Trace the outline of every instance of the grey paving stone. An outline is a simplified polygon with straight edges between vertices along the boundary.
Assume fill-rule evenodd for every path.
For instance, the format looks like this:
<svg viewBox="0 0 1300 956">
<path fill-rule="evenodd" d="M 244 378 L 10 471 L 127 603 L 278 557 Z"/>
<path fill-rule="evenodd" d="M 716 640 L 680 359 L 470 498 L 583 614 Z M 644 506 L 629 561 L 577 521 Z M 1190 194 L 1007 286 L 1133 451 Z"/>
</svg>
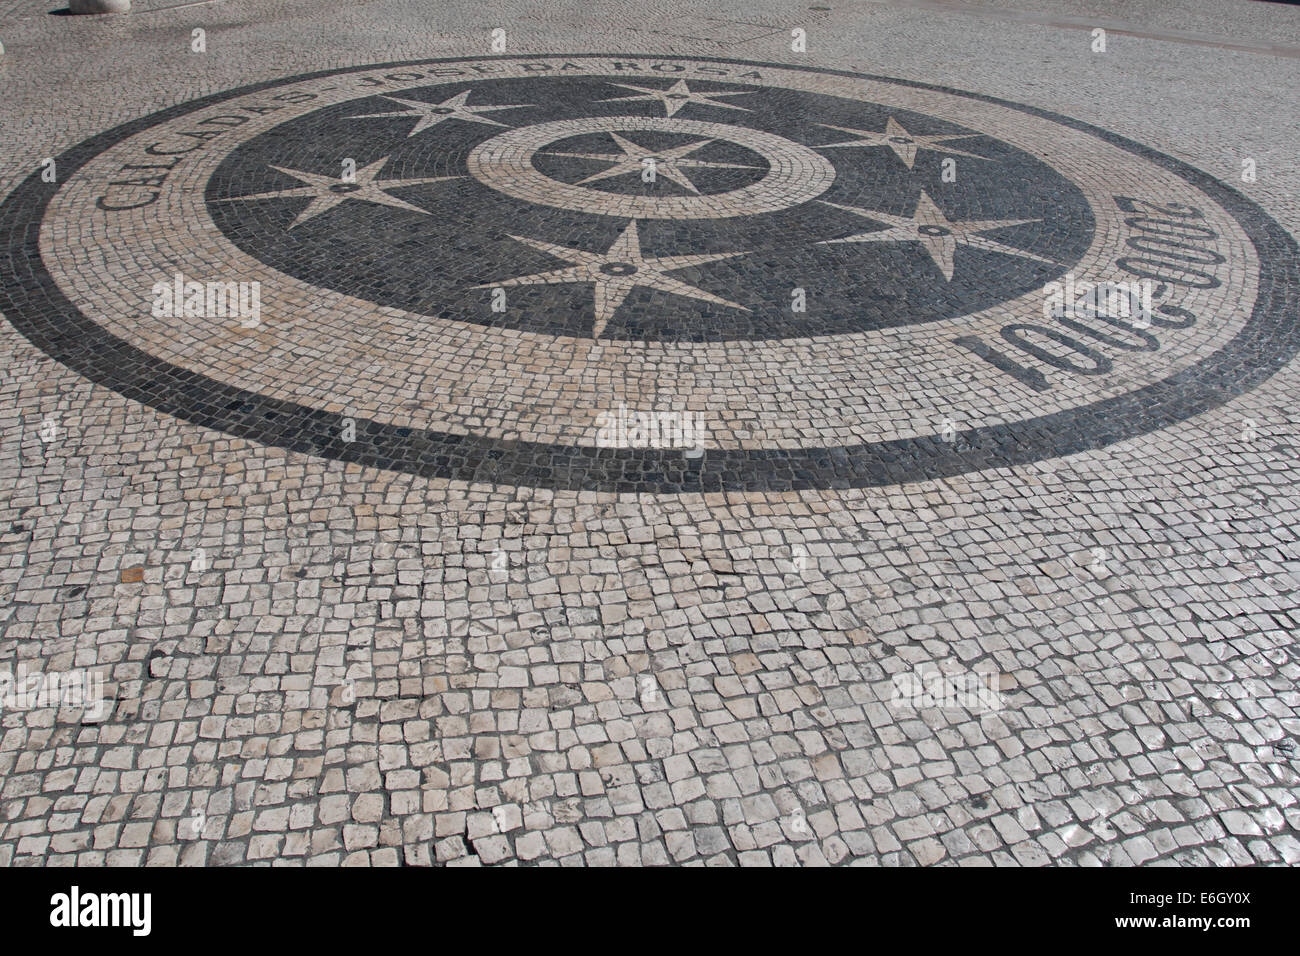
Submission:
<svg viewBox="0 0 1300 956">
<path fill-rule="evenodd" d="M 479 9 L 453 1 L 439 11 L 452 33 L 431 38 L 423 3 L 386 0 L 349 41 L 318 4 L 230 0 L 203 10 L 208 52 L 115 30 L 111 18 L 1 17 L 8 105 L 23 122 L 0 146 L 0 233 L 41 238 L 2 247 L 0 278 L 0 671 L 102 677 L 103 714 L 67 699 L 0 711 L 0 865 L 758 865 L 1293 865 L 1298 861 L 1295 531 L 1297 524 L 1297 148 L 1292 57 L 1267 56 L 1260 43 L 1300 44 L 1293 11 L 1250 7 L 1219 47 L 1180 44 L 1163 10 L 1125 38 L 1135 56 L 1097 55 L 1034 0 L 1020 21 L 877 6 L 869 26 L 851 9 L 807 10 L 808 52 L 788 49 L 788 4 L 717 2 L 706 17 L 677 0 L 659 6 L 506 4 L 509 53 L 489 57 Z M 258 283 L 259 315 L 154 314 L 178 267 L 189 281 Z M 1157 276 L 1147 322 L 1076 296 L 1052 311 L 1049 282 L 1138 280 Z M 188 38 L 196 13 L 160 10 L 149 23 Z M 1220 5 L 1188 1 L 1203 30 L 1227 33 Z M 124 122 L 78 167 L 59 158 Z M 379 48 L 410 64 L 375 69 L 359 50 Z M 703 424 L 702 455 L 682 434 L 687 412 Z M 222 99 L 161 118 L 202 89 Z M 851 73 L 867 57 L 886 82 Z"/>
</svg>

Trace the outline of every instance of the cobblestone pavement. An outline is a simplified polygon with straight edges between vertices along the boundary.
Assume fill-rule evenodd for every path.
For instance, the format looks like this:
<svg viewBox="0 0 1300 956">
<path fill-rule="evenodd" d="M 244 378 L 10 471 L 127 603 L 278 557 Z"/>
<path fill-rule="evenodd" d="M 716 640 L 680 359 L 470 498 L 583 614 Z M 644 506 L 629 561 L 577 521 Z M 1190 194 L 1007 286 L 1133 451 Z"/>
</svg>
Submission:
<svg viewBox="0 0 1300 956">
<path fill-rule="evenodd" d="M 1300 863 L 1297 523 L 1300 516 L 1298 96 L 1300 10 L 1260 3 L 709 3 L 144 2 L 126 17 L 51 16 L 49 3 L 0 2 L 0 350 L 0 864 L 1240 865 Z"/>
</svg>

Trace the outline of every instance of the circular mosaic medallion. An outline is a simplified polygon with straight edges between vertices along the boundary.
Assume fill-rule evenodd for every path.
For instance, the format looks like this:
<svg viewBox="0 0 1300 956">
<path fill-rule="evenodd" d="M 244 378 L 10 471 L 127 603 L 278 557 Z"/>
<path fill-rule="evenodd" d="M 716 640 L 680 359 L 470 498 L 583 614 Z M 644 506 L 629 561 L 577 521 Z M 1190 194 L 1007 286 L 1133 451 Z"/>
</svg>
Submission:
<svg viewBox="0 0 1300 956">
<path fill-rule="evenodd" d="M 429 61 L 332 71 L 216 94 L 107 131 L 58 157 L 59 184 L 35 174 L 0 206 L 6 274 L 0 306 L 16 328 L 55 359 L 132 399 L 196 423 L 295 451 L 446 479 L 627 492 L 762 491 L 879 485 L 1002 467 L 1101 446 L 1182 421 L 1251 388 L 1292 358 L 1300 344 L 1296 242 L 1235 190 L 1176 160 L 1088 124 L 989 97 L 880 77 L 739 61 L 591 56 Z"/>
<path fill-rule="evenodd" d="M 467 163 L 471 175 L 486 185 L 516 199 L 588 213 L 612 216 L 671 220 L 724 218 L 784 210 L 817 198 L 835 182 L 835 168 L 825 157 L 802 144 L 749 127 L 672 118 L 614 116 L 588 117 L 535 124 L 490 137 L 470 152 Z M 590 84 L 567 90 L 569 109 L 591 108 L 580 99 L 591 94 Z M 733 163 L 705 157 L 730 155 L 727 145 L 750 151 Z M 751 182 L 729 189 L 725 182 L 739 175 Z M 597 171 L 571 182 L 575 166 L 579 177 L 594 167 Z M 570 143 L 568 150 L 553 147 L 557 143 Z M 591 141 L 590 151 L 581 151 L 582 143 Z"/>
</svg>

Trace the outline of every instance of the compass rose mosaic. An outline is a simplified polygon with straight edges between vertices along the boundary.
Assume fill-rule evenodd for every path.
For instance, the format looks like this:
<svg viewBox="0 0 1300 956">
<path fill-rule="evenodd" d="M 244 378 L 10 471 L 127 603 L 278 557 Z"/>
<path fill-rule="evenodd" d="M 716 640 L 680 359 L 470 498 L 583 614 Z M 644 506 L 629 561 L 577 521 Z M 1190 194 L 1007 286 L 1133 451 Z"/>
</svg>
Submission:
<svg viewBox="0 0 1300 956">
<path fill-rule="evenodd" d="M 1300 343 L 1296 242 L 1233 188 L 1151 148 L 1064 116 L 959 90 L 840 72 L 736 61 L 590 55 L 415 62 L 325 72 L 217 94 L 107 131 L 58 157 L 59 184 L 33 176 L 0 206 L 1 263 L 10 277 L 0 307 L 32 343 L 95 382 L 200 425 L 303 453 L 451 480 L 625 492 L 762 491 L 883 485 L 1011 466 L 1136 437 L 1225 403 L 1290 361 Z M 637 441 L 646 420 L 691 421 L 692 443 Z"/>
</svg>

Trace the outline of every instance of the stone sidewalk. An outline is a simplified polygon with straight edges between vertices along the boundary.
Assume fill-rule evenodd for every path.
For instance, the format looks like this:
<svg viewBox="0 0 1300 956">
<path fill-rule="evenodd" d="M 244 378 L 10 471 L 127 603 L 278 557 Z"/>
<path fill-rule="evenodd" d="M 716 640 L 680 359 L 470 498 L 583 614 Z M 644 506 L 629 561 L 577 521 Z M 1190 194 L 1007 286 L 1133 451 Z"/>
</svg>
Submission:
<svg viewBox="0 0 1300 956">
<path fill-rule="evenodd" d="M 10 695 L 0 709 L 0 863 L 7 865 L 1250 865 L 1300 862 L 1300 706 L 1296 326 L 1300 9 L 1270 4 L 956 3 L 502 3 L 138 2 L 127 17 L 54 17 L 51 4 L 0 2 L 0 313 L 0 675 L 41 675 L 46 699 Z M 257 285 L 257 315 L 158 309 L 173 276 Z M 1155 294 L 1137 320 L 1074 300 L 1044 312 L 1045 291 L 1069 274 Z"/>
</svg>

